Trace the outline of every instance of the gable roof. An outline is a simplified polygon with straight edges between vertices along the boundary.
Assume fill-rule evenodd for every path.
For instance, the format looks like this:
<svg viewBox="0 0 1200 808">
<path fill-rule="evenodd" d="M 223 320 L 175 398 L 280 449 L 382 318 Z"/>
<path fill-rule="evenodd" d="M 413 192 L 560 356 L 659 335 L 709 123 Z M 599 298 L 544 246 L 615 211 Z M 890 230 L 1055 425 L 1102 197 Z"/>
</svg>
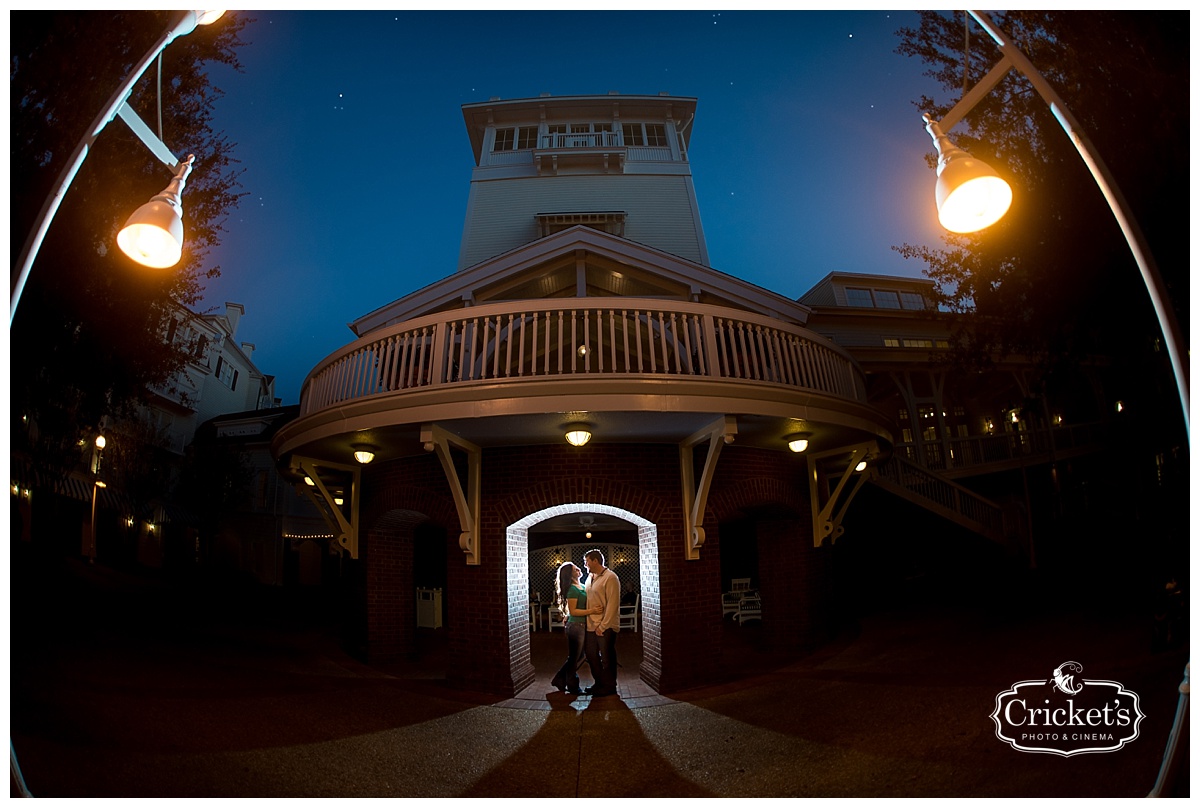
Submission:
<svg viewBox="0 0 1200 808">
<path fill-rule="evenodd" d="M 515 300 L 567 296 L 548 290 L 537 293 L 538 284 L 525 282 L 547 277 L 548 269 L 561 268 L 582 259 L 601 273 L 623 278 L 622 270 L 636 277 L 637 293 L 620 293 L 623 283 L 607 285 L 608 296 L 661 297 L 715 302 L 803 326 L 811 310 L 805 305 L 725 273 L 621 237 L 580 225 L 555 233 L 469 267 L 384 306 L 348 324 L 358 337 L 383 327 L 434 312 L 454 308 L 462 308 L 487 299 L 514 299 L 513 295 L 496 297 L 507 291 L 518 290 Z"/>
</svg>

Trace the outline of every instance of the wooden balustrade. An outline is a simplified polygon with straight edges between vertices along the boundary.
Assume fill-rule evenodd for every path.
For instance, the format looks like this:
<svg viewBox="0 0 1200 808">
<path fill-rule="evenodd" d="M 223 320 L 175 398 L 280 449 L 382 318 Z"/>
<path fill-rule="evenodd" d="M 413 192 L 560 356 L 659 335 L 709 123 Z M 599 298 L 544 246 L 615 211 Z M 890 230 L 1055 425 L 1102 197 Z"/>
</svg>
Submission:
<svg viewBox="0 0 1200 808">
<path fill-rule="evenodd" d="M 714 306 L 623 298 L 600 298 L 563 305 L 562 301 L 526 301 L 492 304 L 440 313 L 382 329 L 339 350 L 310 373 L 301 394 L 301 412 L 305 415 L 348 401 L 437 386 L 577 376 L 625 376 L 694 377 L 784 385 L 863 402 L 866 392 L 861 372 L 846 352 L 811 331 L 767 318 Z"/>
</svg>

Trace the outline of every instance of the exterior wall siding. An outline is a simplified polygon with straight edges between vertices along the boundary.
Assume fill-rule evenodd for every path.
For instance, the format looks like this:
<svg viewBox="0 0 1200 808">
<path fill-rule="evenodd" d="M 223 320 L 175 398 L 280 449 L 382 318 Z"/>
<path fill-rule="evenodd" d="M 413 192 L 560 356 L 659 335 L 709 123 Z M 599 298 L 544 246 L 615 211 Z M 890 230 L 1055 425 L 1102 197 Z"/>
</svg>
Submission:
<svg viewBox="0 0 1200 808">
<path fill-rule="evenodd" d="M 534 217 L 539 212 L 626 211 L 625 238 L 702 264 L 706 258 L 702 243 L 702 229 L 695 213 L 694 192 L 689 176 L 614 175 L 581 175 L 500 180 L 495 182 L 477 181 L 472 183 L 459 263 L 460 270 L 535 240 L 539 235 Z"/>
<path fill-rule="evenodd" d="M 809 327 L 844 348 L 867 347 L 882 348 L 884 337 L 919 339 L 948 339 L 949 332 L 945 324 L 924 318 L 908 320 L 897 317 L 888 319 L 886 326 L 874 323 L 833 322 L 815 315 L 810 322 Z"/>
</svg>

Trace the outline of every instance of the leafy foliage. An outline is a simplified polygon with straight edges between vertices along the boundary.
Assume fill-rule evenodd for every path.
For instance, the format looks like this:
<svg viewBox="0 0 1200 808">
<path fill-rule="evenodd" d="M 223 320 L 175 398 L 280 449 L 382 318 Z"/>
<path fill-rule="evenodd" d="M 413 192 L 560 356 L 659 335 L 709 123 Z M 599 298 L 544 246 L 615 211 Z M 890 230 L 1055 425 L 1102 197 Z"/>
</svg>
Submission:
<svg viewBox="0 0 1200 808">
<path fill-rule="evenodd" d="M 1016 353 L 1039 358 L 1049 368 L 1099 353 L 1111 357 L 1152 347 L 1158 330 L 1145 288 L 1120 229 L 1074 146 L 1028 80 L 1012 70 L 949 136 L 961 147 L 990 164 L 1014 186 L 1014 204 L 1006 218 L 979 234 L 945 236 L 945 249 L 906 245 L 896 248 L 903 256 L 924 261 L 948 309 L 972 314 L 958 340 L 974 360 Z M 1188 27 L 1187 12 L 1014 11 L 992 15 L 1061 96 L 1114 175 L 1143 228 L 1178 311 L 1188 300 Z M 964 81 L 965 15 L 925 11 L 917 28 L 900 29 L 898 53 L 920 59 L 949 96 L 940 102 L 924 96 L 915 105 L 939 120 L 960 97 Z M 972 20 L 966 83 L 973 87 L 1001 58 L 997 45 Z"/>
<path fill-rule="evenodd" d="M 120 121 L 113 121 L 100 134 L 63 201 L 34 264 L 11 329 L 11 388 L 14 446 L 26 445 L 43 466 L 65 468 L 77 461 L 79 439 L 89 439 L 103 416 L 130 416 L 150 386 L 167 383 L 188 361 L 187 346 L 172 346 L 163 339 L 165 319 L 181 305 L 192 306 L 199 302 L 205 279 L 219 275 L 220 268 L 208 262 L 209 250 L 219 242 L 223 219 L 241 197 L 232 143 L 212 126 L 214 105 L 221 95 L 206 71 L 211 64 L 241 69 L 235 54 L 246 19 L 229 13 L 219 21 L 174 40 L 162 54 L 161 138 L 180 158 L 194 152 L 197 161 L 183 196 L 186 245 L 181 263 L 170 270 L 150 270 L 136 264 L 115 248 L 115 235 L 131 212 L 166 186 L 172 175 Z M 10 47 L 11 226 L 13 260 L 73 150 L 108 99 L 181 12 L 12 12 Z M 128 101 L 151 129 L 158 129 L 158 66 L 151 64 Z"/>
</svg>

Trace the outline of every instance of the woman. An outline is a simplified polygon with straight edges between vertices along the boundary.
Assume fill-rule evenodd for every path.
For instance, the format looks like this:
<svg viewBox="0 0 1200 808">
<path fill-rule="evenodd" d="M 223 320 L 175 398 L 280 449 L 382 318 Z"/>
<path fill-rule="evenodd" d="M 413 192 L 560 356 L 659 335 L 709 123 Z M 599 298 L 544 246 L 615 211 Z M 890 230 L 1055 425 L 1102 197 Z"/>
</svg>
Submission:
<svg viewBox="0 0 1200 808">
<path fill-rule="evenodd" d="M 574 695 L 582 695 L 576 670 L 582 654 L 586 630 L 586 615 L 600 613 L 600 608 L 588 609 L 586 604 L 587 594 L 580 585 L 581 570 L 570 561 L 560 565 L 556 579 L 556 604 L 566 617 L 566 631 L 568 642 L 568 655 L 567 660 L 550 683 L 560 691 L 566 691 Z"/>
</svg>

